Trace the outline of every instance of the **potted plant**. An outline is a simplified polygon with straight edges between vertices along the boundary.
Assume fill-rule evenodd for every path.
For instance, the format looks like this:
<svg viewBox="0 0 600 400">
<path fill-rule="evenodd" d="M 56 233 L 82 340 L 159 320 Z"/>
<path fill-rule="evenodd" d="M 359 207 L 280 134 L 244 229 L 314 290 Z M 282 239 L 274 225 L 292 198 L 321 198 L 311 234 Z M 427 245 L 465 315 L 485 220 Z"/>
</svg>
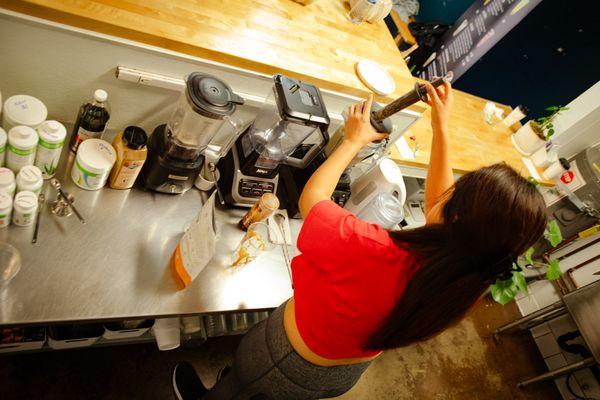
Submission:
<svg viewBox="0 0 600 400">
<path fill-rule="evenodd" d="M 549 280 L 557 280 L 561 275 L 561 271 L 559 265 L 558 260 L 554 259 L 548 264 L 542 261 L 532 259 L 535 250 L 532 246 L 526 252 L 513 266 L 509 278 L 504 280 L 496 279 L 496 282 L 490 286 L 490 291 L 493 299 L 497 302 L 503 305 L 508 303 L 513 300 L 520 291 L 528 295 L 527 284 L 523 268 L 534 269 L 532 268 L 540 269 L 545 268 L 545 277 Z M 554 248 L 560 244 L 563 240 L 562 234 L 556 220 L 551 220 L 547 225 L 544 235 L 545 239 L 549 241 L 550 245 Z M 531 177 L 527 179 L 539 188 L 540 184 L 535 178 Z"/>
<path fill-rule="evenodd" d="M 528 293 L 527 284 L 523 270 L 524 268 L 533 269 L 545 269 L 545 277 L 549 280 L 556 280 L 562 275 L 557 258 L 553 260 L 549 264 L 539 260 L 532 259 L 535 250 L 532 246 L 526 252 L 522 258 L 513 264 L 510 278 L 503 280 L 497 279 L 495 283 L 489 287 L 493 299 L 500 304 L 504 305 L 512 301 L 519 292 Z M 550 243 L 553 248 L 559 245 L 563 240 L 561 232 L 556 220 L 551 220 L 547 226 L 544 236 Z"/>
<path fill-rule="evenodd" d="M 554 118 L 562 111 L 568 110 L 568 107 L 558 106 L 552 106 L 545 109 L 551 112 L 550 115 L 529 121 L 518 130 L 511 138 L 517 150 L 524 155 L 528 156 L 540 149 L 544 147 L 545 144 L 555 132 L 553 122 Z"/>
</svg>

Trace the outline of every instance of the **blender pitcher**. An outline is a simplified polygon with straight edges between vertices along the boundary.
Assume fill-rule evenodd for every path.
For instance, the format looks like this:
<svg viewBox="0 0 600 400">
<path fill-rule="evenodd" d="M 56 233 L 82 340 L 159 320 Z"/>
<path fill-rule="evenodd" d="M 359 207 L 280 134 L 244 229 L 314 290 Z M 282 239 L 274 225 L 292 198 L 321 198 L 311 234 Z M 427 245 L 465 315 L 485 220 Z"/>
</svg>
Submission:
<svg viewBox="0 0 600 400">
<path fill-rule="evenodd" d="M 237 106 L 243 103 L 243 99 L 232 91 L 225 82 L 216 77 L 195 71 L 186 77 L 185 87 L 178 99 L 174 110 L 167 123 L 155 128 L 148 143 L 148 158 L 143 167 L 141 174 L 145 187 L 162 193 L 179 194 L 189 190 L 204 164 L 205 158 L 218 157 L 220 153 L 213 154 L 208 147 L 217 134 L 235 139 L 241 133 L 240 124 L 233 116 Z M 226 127 L 228 132 L 224 133 Z"/>
<path fill-rule="evenodd" d="M 181 94 L 176 105 L 175 110 L 167 123 L 167 143 L 166 150 L 169 158 L 181 160 L 194 160 L 198 158 L 217 134 L 225 122 L 229 124 L 231 131 L 227 136 L 231 136 L 233 141 L 239 134 L 241 124 L 238 119 L 231 117 L 237 105 L 244 103 L 243 99 L 232 91 L 226 83 L 212 76 L 195 72 L 189 75 L 186 80 L 186 88 Z"/>
<path fill-rule="evenodd" d="M 318 88 L 312 85 L 289 78 L 282 75 L 275 75 L 273 89 L 258 114 L 249 132 L 249 140 L 255 152 L 259 154 L 254 166 L 261 168 L 272 169 L 281 163 L 298 168 L 304 168 L 323 148 L 327 143 L 329 138 L 327 131 L 329 124 L 329 118 Z"/>
</svg>

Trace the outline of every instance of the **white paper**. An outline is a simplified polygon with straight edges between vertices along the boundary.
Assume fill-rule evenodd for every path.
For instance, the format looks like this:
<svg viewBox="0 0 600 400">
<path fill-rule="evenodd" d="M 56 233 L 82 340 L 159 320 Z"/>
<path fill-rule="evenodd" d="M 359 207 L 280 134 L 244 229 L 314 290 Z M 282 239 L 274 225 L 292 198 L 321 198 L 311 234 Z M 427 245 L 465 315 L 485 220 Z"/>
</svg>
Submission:
<svg viewBox="0 0 600 400">
<path fill-rule="evenodd" d="M 215 191 L 203 206 L 196 219 L 184 234 L 180 242 L 181 256 L 183 265 L 190 276 L 192 280 L 205 268 L 215 254 L 216 244 L 216 238 L 214 214 L 215 200 Z"/>
</svg>

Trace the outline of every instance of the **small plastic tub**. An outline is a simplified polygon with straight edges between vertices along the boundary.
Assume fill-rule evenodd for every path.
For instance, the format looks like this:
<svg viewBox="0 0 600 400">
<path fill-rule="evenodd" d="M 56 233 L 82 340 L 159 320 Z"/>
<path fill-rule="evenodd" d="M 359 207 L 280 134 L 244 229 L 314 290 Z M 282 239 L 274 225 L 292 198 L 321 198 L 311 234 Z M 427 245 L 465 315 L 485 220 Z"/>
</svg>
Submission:
<svg viewBox="0 0 600 400">
<path fill-rule="evenodd" d="M 145 320 L 127 321 L 108 323 L 104 324 L 104 332 L 102 337 L 107 340 L 114 340 L 139 337 L 146 333 L 154 324 L 154 320 L 150 319 L 151 320 Z"/>
<path fill-rule="evenodd" d="M 42 171 L 38 167 L 31 165 L 23 166 L 16 177 L 17 193 L 23 191 L 30 191 L 37 195 L 39 195 L 42 189 L 43 183 Z"/>
<path fill-rule="evenodd" d="M 83 141 L 78 148 L 76 158 L 71 171 L 71 177 L 75 184 L 81 188 L 87 190 L 99 190 L 105 185 L 111 170 L 116 160 L 116 153 L 111 144 L 103 140 L 93 138 Z"/>
<path fill-rule="evenodd" d="M 0 328 L 0 353 L 5 353 L 21 351 L 36 350 L 41 349 L 46 341 L 46 329 L 43 327 L 28 327 L 24 328 Z"/>
<path fill-rule="evenodd" d="M 6 131 L 7 131 L 16 126 L 21 125 L 28 126 L 32 128 L 35 128 L 47 119 L 47 109 L 44 103 L 37 98 L 27 95 L 15 95 L 8 98 L 4 103 L 3 118 L 3 125 Z"/>
<path fill-rule="evenodd" d="M 162 318 L 156 320 L 152 329 L 159 350 L 166 351 L 180 347 L 180 322 L 179 318 Z"/>
<path fill-rule="evenodd" d="M 56 349 L 63 349 L 87 347 L 91 346 L 99 340 L 105 330 L 101 324 L 78 324 L 74 325 L 60 325 L 49 327 L 48 343 L 51 348 Z"/>
</svg>

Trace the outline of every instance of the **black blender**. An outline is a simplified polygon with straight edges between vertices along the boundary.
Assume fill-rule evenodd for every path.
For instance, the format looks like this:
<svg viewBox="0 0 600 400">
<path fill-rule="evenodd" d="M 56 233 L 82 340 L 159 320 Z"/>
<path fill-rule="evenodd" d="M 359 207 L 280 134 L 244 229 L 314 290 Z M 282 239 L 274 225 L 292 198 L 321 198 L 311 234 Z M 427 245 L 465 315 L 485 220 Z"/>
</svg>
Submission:
<svg viewBox="0 0 600 400">
<path fill-rule="evenodd" d="M 145 187 L 162 193 L 177 194 L 182 193 L 191 188 L 204 163 L 204 151 L 220 130 L 225 122 L 229 123 L 234 132 L 229 135 L 237 138 L 238 124 L 231 117 L 237 106 L 244 103 L 243 99 L 232 91 L 226 83 L 216 77 L 198 72 L 194 72 L 187 76 L 185 88 L 179 98 L 174 111 L 167 123 L 156 128 L 150 138 L 148 145 L 148 158 L 142 170 L 142 176 Z"/>
<path fill-rule="evenodd" d="M 278 188 L 280 166 L 286 166 L 296 169 L 302 169 L 309 165 L 323 149 L 329 140 L 328 129 L 330 120 L 319 89 L 313 85 L 281 75 L 274 75 L 274 86 L 252 125 L 242 134 L 225 157 L 220 160 L 218 167 L 221 175 L 219 186 L 228 204 L 238 206 L 250 206 L 266 192 L 276 193 Z"/>
</svg>

